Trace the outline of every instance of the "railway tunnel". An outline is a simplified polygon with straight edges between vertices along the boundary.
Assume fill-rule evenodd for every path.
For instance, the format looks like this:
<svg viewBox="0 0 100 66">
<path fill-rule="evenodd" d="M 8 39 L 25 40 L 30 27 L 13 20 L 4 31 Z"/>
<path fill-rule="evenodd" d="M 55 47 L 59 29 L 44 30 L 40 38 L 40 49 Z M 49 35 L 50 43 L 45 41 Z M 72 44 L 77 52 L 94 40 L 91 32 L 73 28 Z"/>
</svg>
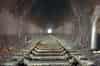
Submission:
<svg viewBox="0 0 100 66">
<path fill-rule="evenodd" d="M 1 30 L 0 34 L 1 42 L 1 48 L 6 48 L 7 51 L 4 52 L 12 51 L 10 52 L 12 53 L 7 53 L 11 56 L 8 58 L 7 58 L 6 62 L 0 63 L 5 65 L 7 65 L 6 66 L 11 64 L 13 66 L 13 64 L 16 65 L 20 66 L 20 64 L 24 64 L 30 66 L 36 66 L 34 65 L 43 66 L 59 66 L 78 66 L 78 64 L 80 64 L 76 58 L 71 53 L 72 50 L 82 50 L 82 54 L 87 55 L 89 54 L 85 53 L 87 54 L 83 53 L 88 51 L 91 47 L 90 46 L 91 25 L 91 18 L 88 16 L 92 14 L 92 7 L 94 7 L 93 2 L 95 1 L 87 1 L 73 0 L 75 1 L 69 0 L 26 0 L 14 0 L 11 2 L 5 3 L 6 1 L 0 2 L 2 3 L 0 9 L 1 9 L 0 18 L 1 21 L 0 24 L 3 29 L 0 28 Z M 13 58 L 16 58 L 17 56 L 17 61 L 16 59 L 12 61 Z M 86 49 L 85 51 L 81 49 Z M 77 64 L 77 65 L 74 64 L 74 62 Z M 85 5 L 83 4 L 84 2 L 85 4 Z M 10 61 L 11 59 L 11 63 Z"/>
</svg>

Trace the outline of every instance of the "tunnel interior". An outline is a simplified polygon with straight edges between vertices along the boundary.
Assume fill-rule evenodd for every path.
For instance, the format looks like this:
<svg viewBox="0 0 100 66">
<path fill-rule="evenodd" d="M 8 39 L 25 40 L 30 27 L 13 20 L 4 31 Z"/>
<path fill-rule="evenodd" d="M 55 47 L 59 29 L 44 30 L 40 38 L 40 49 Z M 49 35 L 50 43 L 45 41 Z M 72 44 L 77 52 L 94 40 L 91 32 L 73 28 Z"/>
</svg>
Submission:
<svg viewBox="0 0 100 66">
<path fill-rule="evenodd" d="M 51 60 L 56 61 L 58 61 L 67 60 L 66 55 L 66 50 L 70 52 L 76 50 L 74 51 L 86 49 L 86 52 L 84 51 L 81 53 L 80 51 L 80 55 L 81 54 L 89 55 L 87 54 L 89 53 L 85 54 L 89 48 L 90 50 L 90 42 L 91 28 L 90 13 L 92 9 L 91 3 L 85 0 L 84 1 L 78 0 L 37 0 L 12 0 L 12 2 L 4 1 L 0 2 L 5 4 L 0 4 L 0 31 L 1 29 L 0 34 L 0 56 L 2 56 L 0 61 L 4 61 L 3 60 L 8 62 L 7 59 L 12 62 L 13 57 L 18 59 L 18 61 L 20 57 L 18 56 L 21 56 L 21 60 L 23 61 L 23 59 L 27 62 L 28 61 L 29 61 L 28 65 L 31 61 L 24 57 L 32 58 L 31 59 L 31 60 L 39 61 L 43 62 L 40 60 L 46 61 L 49 59 L 51 63 Z M 59 44 L 61 44 L 61 46 L 59 47 L 63 47 L 63 49 L 61 48 L 58 50 L 57 49 Z M 43 49 L 47 49 L 45 50 L 41 50 L 41 46 L 42 48 Z M 50 51 L 51 52 L 46 52 L 47 50 Z M 52 50 L 55 48 L 57 50 Z M 55 55 L 57 55 L 57 57 L 53 56 Z M 46 56 L 51 56 L 53 57 L 50 57 L 52 58 Z M 72 59 L 72 55 L 70 58 Z M 23 65 L 23 63 L 22 61 L 22 65 Z M 60 56 L 63 55 L 65 56 Z M 74 60 L 76 60 L 75 58 Z M 33 61 L 32 63 L 34 63 Z M 49 50 L 48 49 L 49 47 Z M 24 56 L 25 55 L 27 56 Z M 38 57 L 35 57 L 36 56 Z M 59 56 L 61 57 L 58 57 Z M 68 58 L 69 60 L 69 57 Z M 57 60 L 58 59 L 60 60 Z M 4 63 L 5 65 L 5 62 Z"/>
<path fill-rule="evenodd" d="M 41 0 L 43 1 L 39 0 L 32 0 L 32 16 L 36 17 L 34 16 L 39 17 L 43 19 L 43 16 L 44 18 L 45 16 L 44 21 L 37 22 L 37 25 L 41 27 L 41 25 L 44 29 L 44 27 L 47 28 L 48 24 L 54 27 L 55 28 L 61 24 L 62 23 L 58 23 L 61 21 L 56 21 L 57 19 L 57 17 L 63 17 L 62 20 L 64 20 L 64 16 L 73 16 L 73 12 L 71 7 L 71 3 L 70 0 Z"/>
</svg>

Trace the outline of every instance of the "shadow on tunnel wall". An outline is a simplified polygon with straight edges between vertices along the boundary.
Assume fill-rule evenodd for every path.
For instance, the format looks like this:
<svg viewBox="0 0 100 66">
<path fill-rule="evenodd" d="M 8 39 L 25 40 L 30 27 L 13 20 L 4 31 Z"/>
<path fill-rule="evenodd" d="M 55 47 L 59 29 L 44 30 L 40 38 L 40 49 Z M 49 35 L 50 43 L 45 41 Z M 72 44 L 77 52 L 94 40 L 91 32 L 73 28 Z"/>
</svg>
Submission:
<svg viewBox="0 0 100 66">
<path fill-rule="evenodd" d="M 96 41 L 96 49 L 99 50 L 100 50 L 100 34 L 98 33 L 95 35 L 97 36 Z"/>
</svg>

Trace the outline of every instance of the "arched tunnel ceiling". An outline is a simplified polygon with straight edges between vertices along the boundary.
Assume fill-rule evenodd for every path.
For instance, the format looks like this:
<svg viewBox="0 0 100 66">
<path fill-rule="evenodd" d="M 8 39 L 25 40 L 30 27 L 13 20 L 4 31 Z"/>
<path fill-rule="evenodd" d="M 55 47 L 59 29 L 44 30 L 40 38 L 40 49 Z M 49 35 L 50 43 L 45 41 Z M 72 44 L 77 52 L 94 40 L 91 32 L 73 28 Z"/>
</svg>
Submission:
<svg viewBox="0 0 100 66">
<path fill-rule="evenodd" d="M 62 24 L 63 21 L 64 23 L 64 16 L 73 16 L 73 13 L 70 0 L 32 0 L 32 15 L 34 20 L 34 17 L 42 18 L 42 20 L 38 22 L 35 23 L 40 27 L 45 28 L 48 26 L 49 23 L 49 27 L 51 27 L 55 28 Z"/>
<path fill-rule="evenodd" d="M 89 4 L 94 3 L 96 2 L 92 2 L 95 0 L 83 0 L 85 1 L 77 0 L 72 1 L 74 0 L 10 0 L 12 1 L 4 0 L 0 0 L 0 9 L 5 8 L 11 10 L 11 12 L 15 12 L 16 14 L 16 11 L 18 15 L 18 12 L 20 16 L 25 16 L 24 11 L 26 14 L 26 16 L 32 16 L 32 22 L 34 23 L 39 27 L 44 27 L 42 28 L 46 27 L 47 24 L 53 25 L 52 24 L 56 27 L 62 24 L 62 21 L 63 23 L 65 18 L 66 20 L 65 16 L 67 16 L 69 18 L 73 17 L 71 16 L 76 16 L 75 13 L 78 14 L 79 14 L 78 16 L 80 16 L 80 15 L 80 11 L 79 11 L 81 7 L 80 7 L 81 5 L 85 6 L 84 8 L 88 7 L 85 5 Z M 91 10 L 92 5 L 90 5 L 88 9 Z M 76 8 L 76 11 L 73 10 Z M 82 4 L 83 3 L 85 4 Z"/>
<path fill-rule="evenodd" d="M 53 25 L 54 25 L 56 29 L 59 25 L 61 25 L 63 21 L 64 23 L 64 19 L 66 19 L 66 15 L 68 18 L 72 18 L 72 16 L 78 17 L 76 16 L 80 17 L 84 14 L 82 13 L 85 13 L 89 15 L 90 16 L 92 14 L 94 6 L 95 0 L 83 0 L 85 1 L 81 0 L 73 0 L 75 1 L 71 0 L 44 0 L 40 1 L 42 0 L 36 0 L 38 1 L 33 0 L 32 9 L 32 15 L 33 17 L 34 15 L 33 20 L 35 16 L 39 16 L 39 18 L 44 18 L 44 20 L 45 21 L 42 20 L 38 22 L 36 22 L 37 25 L 41 27 L 46 27 L 47 25 L 48 24 L 52 26 Z M 77 14 L 79 15 L 74 15 Z M 60 18 L 61 17 L 62 17 L 64 18 Z M 47 17 L 45 18 L 43 17 Z M 67 22 L 66 20 L 65 22 Z M 34 3 L 35 2 L 37 3 Z"/>
<path fill-rule="evenodd" d="M 71 7 L 70 0 L 32 0 L 32 16 L 48 16 L 46 17 L 50 16 L 48 17 L 52 16 L 50 17 L 54 16 L 58 16 L 71 15 L 72 9 L 71 11 Z M 66 15 L 65 13 L 65 9 L 67 13 Z"/>
<path fill-rule="evenodd" d="M 93 7 L 93 3 L 95 3 L 95 1 L 95 0 L 86 0 L 82 1 L 84 0 L 73 0 L 75 1 L 71 0 L 9 0 L 11 1 L 7 0 L 0 0 L 0 11 L 3 7 L 4 8 L 15 11 L 21 10 L 22 10 L 22 12 L 20 11 L 22 13 L 24 12 L 24 10 L 30 9 L 31 11 L 27 11 L 30 12 L 31 12 L 31 15 L 30 16 L 34 16 L 34 13 L 38 15 L 36 15 L 37 16 L 74 16 L 73 12 L 74 13 L 75 13 L 73 9 L 78 8 L 79 8 L 78 11 L 81 7 L 85 6 L 85 9 L 87 7 L 92 8 Z M 32 14 L 32 13 L 33 10 L 33 12 L 33 15 Z M 36 12 L 37 12 L 39 13 L 37 14 Z M 22 16 L 24 15 L 21 14 L 21 15 Z M 96 0 L 97 1 L 98 1 L 100 0 Z M 41 10 L 41 14 L 40 12 Z M 87 6 L 88 5 L 90 6 Z M 73 7 L 74 6 L 76 7 Z M 18 9 L 19 8 L 21 9 Z"/>
</svg>

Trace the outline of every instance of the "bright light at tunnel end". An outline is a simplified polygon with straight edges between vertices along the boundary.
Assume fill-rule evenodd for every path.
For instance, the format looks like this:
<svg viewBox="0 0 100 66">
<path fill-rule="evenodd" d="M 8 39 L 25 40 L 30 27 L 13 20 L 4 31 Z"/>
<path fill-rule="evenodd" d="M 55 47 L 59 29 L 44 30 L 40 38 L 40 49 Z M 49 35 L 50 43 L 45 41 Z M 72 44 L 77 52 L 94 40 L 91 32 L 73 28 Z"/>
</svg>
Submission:
<svg viewBox="0 0 100 66">
<path fill-rule="evenodd" d="M 52 32 L 52 28 L 50 28 L 47 30 L 48 34 L 51 34 Z"/>
</svg>

